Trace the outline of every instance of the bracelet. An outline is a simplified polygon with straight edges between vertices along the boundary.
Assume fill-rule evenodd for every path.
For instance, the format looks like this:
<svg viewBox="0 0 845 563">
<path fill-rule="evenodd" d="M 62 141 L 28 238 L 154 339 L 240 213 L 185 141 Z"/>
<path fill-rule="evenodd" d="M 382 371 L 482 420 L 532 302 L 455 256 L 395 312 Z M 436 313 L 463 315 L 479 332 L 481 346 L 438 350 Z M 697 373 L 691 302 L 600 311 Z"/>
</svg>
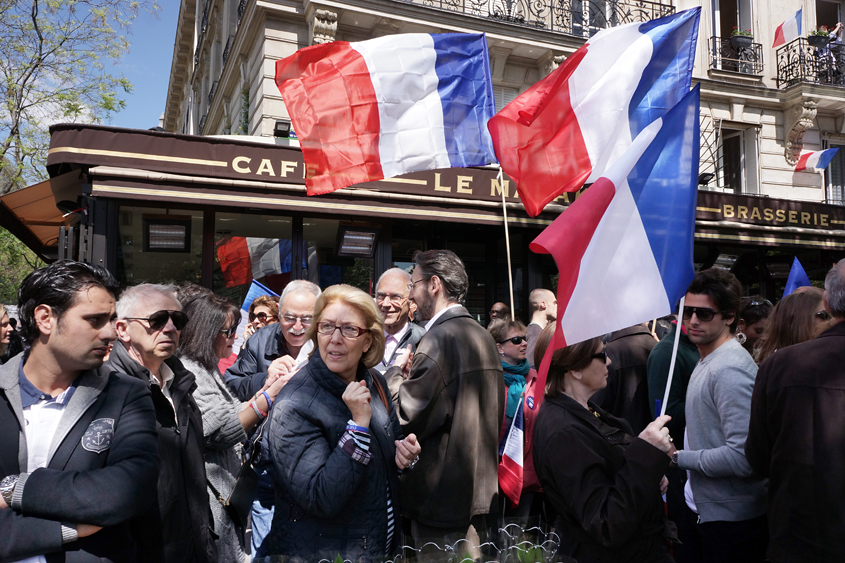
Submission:
<svg viewBox="0 0 845 563">
<path fill-rule="evenodd" d="M 419 460 L 419 456 L 417 456 L 409 465 L 406 469 L 406 470 L 410 470 L 414 468 L 417 464 Z"/>
<path fill-rule="evenodd" d="M 259 419 L 263 419 L 267 417 L 268 413 L 265 412 L 260 409 L 255 402 L 250 402 L 250 406 L 258 417 Z"/>
<path fill-rule="evenodd" d="M 350 430 L 364 433 L 368 433 L 369 432 L 367 427 L 364 427 L 356 425 L 351 419 L 347 423 L 346 430 Z"/>
<path fill-rule="evenodd" d="M 266 391 L 262 391 L 260 395 L 263 395 L 267 401 L 268 405 L 268 413 L 271 408 L 272 408 L 273 402 L 271 399 L 269 395 Z"/>
</svg>

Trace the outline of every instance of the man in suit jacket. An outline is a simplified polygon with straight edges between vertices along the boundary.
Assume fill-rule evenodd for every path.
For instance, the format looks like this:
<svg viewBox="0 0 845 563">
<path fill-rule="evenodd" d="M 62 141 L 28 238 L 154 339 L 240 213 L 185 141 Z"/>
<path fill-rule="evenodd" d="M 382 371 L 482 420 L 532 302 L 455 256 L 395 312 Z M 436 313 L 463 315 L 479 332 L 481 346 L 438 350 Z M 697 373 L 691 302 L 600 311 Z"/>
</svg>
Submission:
<svg viewBox="0 0 845 563">
<path fill-rule="evenodd" d="M 411 322 L 409 314 L 410 304 L 410 275 L 405 271 L 399 268 L 391 268 L 383 273 L 379 279 L 376 288 L 376 303 L 384 319 L 385 353 L 381 362 L 374 367 L 383 374 L 393 363 L 404 349 L 413 349 L 425 333 L 425 329 L 421 326 Z"/>
<path fill-rule="evenodd" d="M 19 292 L 19 311 L 23 335 L 32 346 L 27 354 L 19 355 L 0 368 L 0 495 L 0 561 L 24 561 L 28 563 L 79 562 L 136 562 L 138 549 L 129 521 L 149 508 L 155 496 L 159 460 L 154 411 L 149 391 L 143 383 L 103 366 L 103 361 L 116 335 L 114 330 L 116 281 L 104 268 L 63 260 L 33 272 L 22 282 Z"/>
<path fill-rule="evenodd" d="M 403 515 L 411 519 L 411 533 L 418 547 L 428 540 L 452 543 L 464 538 L 469 540 L 468 550 L 474 558 L 481 554 L 477 548 L 483 540 L 488 526 L 487 517 L 496 513 L 498 505 L 498 440 L 504 409 L 504 377 L 494 338 L 459 304 L 466 294 L 469 282 L 463 264 L 453 252 L 446 250 L 431 250 L 415 255 L 416 267 L 411 278 L 411 297 L 416 303 L 422 319 L 430 320 L 413 356 L 407 381 L 402 375 L 410 353 L 405 352 L 385 374 L 405 434 L 415 433 L 422 449 L 418 468 L 402 476 Z"/>
<path fill-rule="evenodd" d="M 845 561 L 845 478 L 842 473 L 845 465 L 845 305 L 845 259 L 827 274 L 825 282 L 824 306 L 836 322 L 815 339 L 779 350 L 760 365 L 752 396 L 749 430 L 745 447 L 746 459 L 756 472 L 768 478 L 768 518 L 770 539 L 767 557 L 774 562 L 800 561 L 804 562 Z"/>
</svg>

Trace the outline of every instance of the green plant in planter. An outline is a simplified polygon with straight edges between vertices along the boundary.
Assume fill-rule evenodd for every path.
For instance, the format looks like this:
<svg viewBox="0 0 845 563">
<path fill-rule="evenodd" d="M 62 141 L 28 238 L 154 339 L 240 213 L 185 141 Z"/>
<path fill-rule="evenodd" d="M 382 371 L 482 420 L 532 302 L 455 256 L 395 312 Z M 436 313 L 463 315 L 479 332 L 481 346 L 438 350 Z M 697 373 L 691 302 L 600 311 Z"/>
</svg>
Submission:
<svg viewBox="0 0 845 563">
<path fill-rule="evenodd" d="M 742 30 L 737 28 L 739 27 L 735 26 L 734 26 L 732 31 L 731 33 L 731 37 L 738 36 L 753 37 L 753 34 L 751 30 Z"/>
<path fill-rule="evenodd" d="M 820 26 L 815 29 L 809 32 L 809 36 L 819 36 L 828 37 L 830 32 L 827 26 Z"/>
</svg>

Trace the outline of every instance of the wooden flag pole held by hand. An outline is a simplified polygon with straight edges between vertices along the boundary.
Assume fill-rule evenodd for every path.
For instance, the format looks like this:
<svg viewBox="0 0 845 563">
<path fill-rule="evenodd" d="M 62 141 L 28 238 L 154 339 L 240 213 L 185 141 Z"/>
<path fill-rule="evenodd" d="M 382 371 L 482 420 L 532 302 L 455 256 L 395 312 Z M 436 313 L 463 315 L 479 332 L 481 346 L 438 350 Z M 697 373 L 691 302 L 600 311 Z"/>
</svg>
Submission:
<svg viewBox="0 0 845 563">
<path fill-rule="evenodd" d="M 673 379 L 674 371 L 679 344 L 680 335 L 682 327 L 685 296 L 680 298 L 678 317 L 678 323 L 676 327 L 676 330 L 666 386 L 660 411 L 660 416 L 665 415 L 666 411 L 671 384 Z"/>
<path fill-rule="evenodd" d="M 501 191 L 503 206 L 504 227 L 505 233 L 506 249 L 508 268 L 508 279 L 510 295 L 510 305 L 512 318 L 515 318 L 516 310 L 514 304 L 513 288 L 512 275 L 511 256 L 509 238 L 509 234 L 504 185 L 503 178 L 503 171 L 501 165 L 499 165 L 498 180 Z"/>
</svg>

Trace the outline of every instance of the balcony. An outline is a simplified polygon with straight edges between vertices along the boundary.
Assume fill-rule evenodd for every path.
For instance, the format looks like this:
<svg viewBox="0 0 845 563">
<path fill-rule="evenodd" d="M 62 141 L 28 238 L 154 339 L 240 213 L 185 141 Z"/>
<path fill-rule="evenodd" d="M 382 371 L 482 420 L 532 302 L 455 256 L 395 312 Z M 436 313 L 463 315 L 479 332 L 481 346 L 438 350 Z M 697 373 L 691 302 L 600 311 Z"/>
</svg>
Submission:
<svg viewBox="0 0 845 563">
<path fill-rule="evenodd" d="M 805 83 L 845 87 L 845 45 L 831 45 L 826 48 L 819 48 L 811 46 L 806 37 L 801 37 L 777 49 L 776 53 L 777 61 L 777 76 L 776 81 L 778 88 L 786 88 L 799 83 Z"/>
<path fill-rule="evenodd" d="M 589 38 L 602 29 L 628 23 L 649 21 L 674 14 L 675 6 L 642 0 L 594 0 L 590 1 L 578 0 L 399 0 L 412 4 L 417 4 L 446 11 L 457 12 L 468 15 L 579 37 Z"/>
<path fill-rule="evenodd" d="M 763 52 L 762 45 L 757 43 L 751 43 L 747 46 L 735 46 L 729 38 L 714 37 L 710 37 L 710 68 L 715 69 L 759 76 L 763 73 Z"/>
</svg>

